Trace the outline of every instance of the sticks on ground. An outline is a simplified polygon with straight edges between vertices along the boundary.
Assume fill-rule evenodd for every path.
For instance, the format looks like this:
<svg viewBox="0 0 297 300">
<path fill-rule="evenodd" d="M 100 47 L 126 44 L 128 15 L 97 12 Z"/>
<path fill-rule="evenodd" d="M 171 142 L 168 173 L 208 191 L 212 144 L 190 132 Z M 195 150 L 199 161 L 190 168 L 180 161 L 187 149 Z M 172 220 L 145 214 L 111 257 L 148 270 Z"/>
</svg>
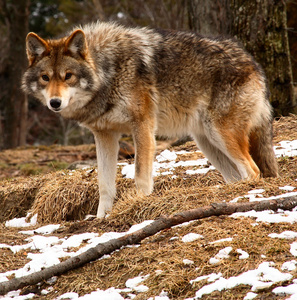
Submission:
<svg viewBox="0 0 297 300">
<path fill-rule="evenodd" d="M 19 289 L 25 286 L 32 285 L 55 276 L 60 275 L 72 269 L 78 268 L 91 261 L 97 260 L 105 254 L 109 254 L 122 247 L 128 245 L 137 244 L 147 237 L 151 236 L 163 230 L 182 223 L 194 220 L 205 218 L 212 216 L 226 215 L 230 215 L 237 212 L 244 212 L 252 210 L 259 211 L 267 210 L 267 209 L 276 211 L 277 209 L 290 210 L 297 206 L 297 197 L 287 197 L 274 200 L 269 200 L 256 202 L 238 203 L 213 203 L 212 205 L 186 211 L 170 216 L 161 216 L 149 225 L 133 233 L 129 234 L 117 239 L 113 239 L 107 242 L 98 244 L 98 245 L 77 256 L 70 258 L 65 261 L 29 275 L 12 279 L 8 281 L 0 283 L 0 295 L 3 295 L 10 291 Z"/>
</svg>

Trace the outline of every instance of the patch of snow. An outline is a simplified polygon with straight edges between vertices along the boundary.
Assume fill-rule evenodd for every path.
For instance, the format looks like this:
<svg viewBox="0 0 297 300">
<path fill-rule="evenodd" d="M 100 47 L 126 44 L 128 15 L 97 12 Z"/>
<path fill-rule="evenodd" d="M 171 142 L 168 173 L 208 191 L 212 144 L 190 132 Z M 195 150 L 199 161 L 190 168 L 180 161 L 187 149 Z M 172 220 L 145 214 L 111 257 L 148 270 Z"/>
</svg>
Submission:
<svg viewBox="0 0 297 300">
<path fill-rule="evenodd" d="M 124 300 L 124 299 L 120 294 L 121 290 L 116 289 L 113 287 L 110 288 L 106 290 L 102 290 L 98 289 L 97 290 L 83 296 L 76 298 L 72 298 L 74 299 L 87 300 L 98 300 L 96 299 L 105 300 Z"/>
<path fill-rule="evenodd" d="M 244 198 L 249 199 L 250 202 L 256 201 L 273 200 L 282 198 L 287 197 L 297 196 L 297 192 L 289 192 L 277 196 L 273 196 L 265 198 L 262 194 L 253 193 L 242 196 L 237 197 L 230 201 L 232 203 L 236 202 L 240 199 Z"/>
<path fill-rule="evenodd" d="M 83 241 L 87 241 L 93 239 L 98 236 L 98 235 L 99 234 L 91 232 L 93 233 L 86 233 L 78 234 L 71 236 L 63 241 L 62 246 L 63 249 L 72 248 L 72 247 L 76 247 L 80 246 L 80 245 Z"/>
<path fill-rule="evenodd" d="M 29 235 L 34 235 L 35 233 L 40 234 L 50 234 L 56 230 L 60 227 L 60 224 L 48 224 L 50 225 L 46 225 L 34 230 L 22 231 L 20 231 L 18 232 L 24 234 Z"/>
<path fill-rule="evenodd" d="M 284 262 L 281 267 L 282 270 L 285 271 L 292 271 L 296 269 L 297 260 L 296 262 L 296 260 L 292 260 L 290 261 Z M 297 294 L 297 291 L 296 292 Z"/>
<path fill-rule="evenodd" d="M 62 295 L 58 297 L 57 296 L 57 300 L 67 299 L 68 300 L 68 299 L 72 300 L 80 298 L 79 297 L 79 295 L 77 293 L 73 292 L 68 292 L 66 293 L 65 293 Z"/>
<path fill-rule="evenodd" d="M 31 299 L 36 296 L 35 294 L 31 293 L 30 293 L 26 295 L 20 295 L 21 290 L 16 290 L 18 291 L 12 291 L 8 293 L 4 296 L 0 296 L 0 299 L 7 299 L 24 300 Z"/>
<path fill-rule="evenodd" d="M 128 164 L 124 166 L 121 171 L 122 175 L 126 177 L 124 178 L 134 179 L 135 175 L 135 165 L 133 164 Z"/>
<path fill-rule="evenodd" d="M 186 243 L 195 241 L 195 240 L 199 239 L 203 239 L 204 237 L 202 235 L 195 233 L 190 233 L 186 234 L 186 235 L 182 237 L 182 242 Z"/>
<path fill-rule="evenodd" d="M 186 170 L 186 174 L 190 175 L 201 174 L 205 174 L 209 171 L 211 170 L 215 170 L 215 167 L 211 166 L 207 168 L 203 168 L 195 170 Z"/>
<path fill-rule="evenodd" d="M 237 249 L 236 252 L 240 254 L 239 259 L 246 259 L 250 256 L 249 255 L 246 251 L 244 251 L 241 249 Z"/>
<path fill-rule="evenodd" d="M 151 297 L 147 299 L 150 300 L 170 300 L 169 296 L 168 298 L 168 293 L 164 291 L 162 291 L 159 296 Z"/>
<path fill-rule="evenodd" d="M 189 225 L 194 222 L 196 221 L 194 220 L 192 221 L 188 221 L 174 226 L 171 228 L 185 227 Z"/>
<path fill-rule="evenodd" d="M 149 225 L 153 222 L 155 221 L 153 220 L 146 220 L 141 223 L 137 224 L 136 224 L 132 226 L 131 227 L 128 231 L 127 234 L 133 233 L 139 230 L 144 228 L 145 227 Z"/>
<path fill-rule="evenodd" d="M 190 265 L 194 264 L 194 261 L 187 259 L 183 259 L 183 263 L 186 265 Z"/>
<path fill-rule="evenodd" d="M 225 238 L 208 243 L 211 244 L 215 244 L 219 243 L 228 242 L 233 240 L 233 238 L 229 237 L 231 238 Z"/>
<path fill-rule="evenodd" d="M 209 263 L 211 264 L 215 264 L 219 263 L 222 259 L 227 259 L 229 257 L 229 253 L 232 251 L 232 247 L 227 247 L 222 249 L 214 256 L 216 257 L 210 258 Z"/>
<path fill-rule="evenodd" d="M 205 158 L 194 160 L 182 161 L 176 162 L 177 156 L 181 152 L 168 151 L 170 150 L 164 150 L 161 154 L 156 157 L 156 161 L 153 162 L 153 176 L 166 175 L 171 175 L 174 168 L 181 167 L 201 167 L 196 170 L 186 170 L 186 174 L 192 175 L 193 174 L 204 174 L 211 170 L 216 169 L 212 166 L 208 166 L 208 162 L 209 161 Z M 135 164 L 127 164 L 125 163 L 123 167 L 121 171 L 123 176 L 130 179 L 135 179 Z M 206 168 L 200 168 L 203 166 L 207 166 Z"/>
<path fill-rule="evenodd" d="M 144 292 L 148 291 L 149 288 L 147 286 L 139 284 L 148 278 L 150 276 L 148 275 L 145 276 L 140 276 L 133 278 L 127 280 L 125 285 L 127 286 L 125 287 L 135 290 L 137 292 Z"/>
<path fill-rule="evenodd" d="M 196 279 L 190 281 L 191 284 L 207 279 L 208 282 L 213 282 L 220 278 L 222 275 L 222 273 L 210 273 L 212 274 L 197 277 Z"/>
<path fill-rule="evenodd" d="M 235 213 L 230 216 L 234 218 L 247 217 L 255 218 L 256 222 L 277 223 L 283 222 L 294 223 L 297 221 L 297 214 L 296 209 L 291 210 L 293 211 L 287 211 L 279 210 L 276 212 L 269 210 L 261 211 L 257 212 L 254 210 L 246 212 L 239 213 Z"/>
<path fill-rule="evenodd" d="M 129 234 L 141 229 L 150 224 L 154 221 L 152 220 L 147 220 L 143 222 L 142 223 L 131 226 L 131 228 L 126 232 L 108 232 L 104 233 L 100 236 L 95 237 L 89 240 L 87 245 L 78 250 L 77 252 L 73 253 L 73 255 L 77 255 L 82 253 L 93 247 L 95 247 L 97 244 L 106 242 L 112 239 L 116 239 L 122 237 L 127 234 Z"/>
<path fill-rule="evenodd" d="M 174 167 L 178 167 L 182 166 L 180 167 L 196 166 L 203 166 L 208 164 L 208 160 L 205 158 L 201 159 L 193 160 L 181 161 L 180 161 L 175 164 L 174 163 Z"/>
<path fill-rule="evenodd" d="M 285 231 L 279 234 L 275 233 L 273 233 L 269 234 L 268 236 L 272 238 L 289 239 L 293 239 L 297 237 L 297 232 L 291 231 Z"/>
<path fill-rule="evenodd" d="M 248 190 L 248 194 L 261 194 L 265 192 L 265 190 L 263 189 L 254 189 L 249 191 Z"/>
<path fill-rule="evenodd" d="M 6 227 L 19 227 L 17 228 L 24 227 L 35 226 L 37 223 L 37 214 L 31 217 L 30 221 L 28 222 L 25 220 L 30 216 L 30 212 L 26 217 L 19 218 L 15 218 L 11 220 L 6 221 L 5 224 Z"/>
<path fill-rule="evenodd" d="M 209 259 L 209 264 L 210 264 L 214 265 L 219 263 L 221 260 L 215 257 L 213 257 Z"/>
<path fill-rule="evenodd" d="M 294 141 L 281 141 L 278 146 L 274 146 L 274 150 L 276 157 L 282 157 L 286 156 L 290 157 L 297 156 L 297 140 L 292 140 Z"/>
<path fill-rule="evenodd" d="M 292 275 L 288 273 L 283 273 L 270 265 L 272 264 L 268 262 L 264 262 L 259 265 L 257 269 L 248 271 L 241 274 L 237 276 L 226 279 L 222 277 L 210 284 L 203 287 L 197 291 L 194 299 L 198 299 L 205 295 L 211 294 L 214 291 L 220 291 L 233 288 L 240 285 L 251 285 L 251 291 L 254 292 L 267 288 L 278 282 L 286 281 L 291 279 Z"/>
<path fill-rule="evenodd" d="M 171 152 L 171 151 L 167 149 L 163 151 L 159 154 L 161 155 L 156 156 L 156 160 L 159 162 L 170 161 L 175 161 L 177 158 L 177 154 L 175 152 Z"/>
<path fill-rule="evenodd" d="M 50 278 L 45 281 L 49 284 L 52 285 L 57 281 L 58 277 L 56 276 L 54 276 Z"/>
<path fill-rule="evenodd" d="M 297 299 L 297 280 L 295 279 L 294 279 L 292 284 L 285 286 L 277 287 L 272 290 L 272 292 L 278 295 L 282 295 L 284 294 L 290 295 L 294 296 L 287 299 Z"/>
<path fill-rule="evenodd" d="M 257 294 L 252 292 L 248 292 L 246 296 L 245 296 L 243 300 L 250 300 L 255 298 L 256 296 L 257 298 Z"/>
<path fill-rule="evenodd" d="M 285 186 L 283 187 L 279 187 L 280 190 L 291 191 L 292 191 L 296 188 L 292 186 Z"/>
<path fill-rule="evenodd" d="M 297 255 L 297 242 L 293 242 L 290 246 L 290 251 L 292 255 L 296 257 Z"/>
<path fill-rule="evenodd" d="M 53 237 L 46 237 L 37 235 L 32 237 L 25 239 L 30 241 L 29 243 L 22 245 L 16 245 L 12 246 L 5 244 L 0 244 L 0 248 L 8 248 L 14 253 L 16 253 L 24 249 L 41 250 L 45 250 L 49 247 L 59 242 L 59 238 L 57 237 L 51 236 Z"/>
</svg>

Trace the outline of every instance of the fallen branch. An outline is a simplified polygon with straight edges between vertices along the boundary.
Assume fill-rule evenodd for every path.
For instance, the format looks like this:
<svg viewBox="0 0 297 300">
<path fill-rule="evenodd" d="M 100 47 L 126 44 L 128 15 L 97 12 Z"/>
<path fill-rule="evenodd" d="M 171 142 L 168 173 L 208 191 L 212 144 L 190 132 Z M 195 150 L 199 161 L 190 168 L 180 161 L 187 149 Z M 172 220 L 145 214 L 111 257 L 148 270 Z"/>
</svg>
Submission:
<svg viewBox="0 0 297 300">
<path fill-rule="evenodd" d="M 55 276 L 60 275 L 70 270 L 80 267 L 89 262 L 99 259 L 105 254 L 109 254 L 122 247 L 128 245 L 137 244 L 147 237 L 151 236 L 163 230 L 182 223 L 190 221 L 209 217 L 213 216 L 228 215 L 238 212 L 244 212 L 252 210 L 258 211 L 269 210 L 275 211 L 279 209 L 290 210 L 297 206 L 297 197 L 288 197 L 275 200 L 268 200 L 256 202 L 236 203 L 213 203 L 212 205 L 186 211 L 170 216 L 161 216 L 149 225 L 133 233 L 129 234 L 117 239 L 113 239 L 107 242 L 98 244 L 98 245 L 77 256 L 70 258 L 65 261 L 42 270 L 22 277 L 12 279 L 8 281 L 0 283 L 0 295 L 3 295 L 10 291 L 19 289 L 25 286 L 32 285 Z"/>
</svg>

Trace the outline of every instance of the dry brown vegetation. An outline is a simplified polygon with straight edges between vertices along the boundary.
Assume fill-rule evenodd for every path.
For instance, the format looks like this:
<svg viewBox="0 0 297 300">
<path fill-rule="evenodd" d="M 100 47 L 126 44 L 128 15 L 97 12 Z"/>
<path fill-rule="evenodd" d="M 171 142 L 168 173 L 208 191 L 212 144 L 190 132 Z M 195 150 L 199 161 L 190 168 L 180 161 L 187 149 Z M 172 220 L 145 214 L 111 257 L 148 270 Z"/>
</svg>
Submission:
<svg viewBox="0 0 297 300">
<path fill-rule="evenodd" d="M 16 217 L 24 216 L 29 209 L 33 214 L 38 213 L 38 224 L 59 223 L 63 225 L 54 235 L 62 237 L 84 232 L 93 232 L 126 231 L 131 225 L 166 214 L 167 215 L 216 202 L 229 201 L 239 196 L 245 195 L 249 190 L 259 188 L 265 189 L 264 197 L 281 194 L 280 186 L 291 185 L 297 188 L 297 157 L 278 158 L 280 177 L 263 179 L 257 182 L 242 182 L 226 185 L 218 171 L 211 171 L 204 175 L 186 175 L 184 167 L 175 168 L 175 180 L 171 176 L 160 176 L 155 179 L 155 187 L 152 195 L 145 197 L 137 195 L 132 180 L 122 178 L 119 171 L 117 179 L 118 196 L 111 215 L 103 220 L 83 220 L 86 214 L 95 214 L 98 202 L 97 174 L 95 170 L 87 171 L 77 171 L 61 170 L 39 175 L 3 179 L 0 183 L 0 198 L 1 208 L 0 242 L 10 244 L 25 243 L 26 236 L 20 234 L 18 230 L 5 227 L 3 221 Z M 254 226 L 255 221 L 250 218 L 235 219 L 223 216 L 193 222 L 186 226 L 169 229 L 144 240 L 139 247 L 126 248 L 114 253 L 108 258 L 90 264 L 59 277 L 52 292 L 45 296 L 40 295 L 38 299 L 53 299 L 66 292 L 73 291 L 82 295 L 98 289 L 105 289 L 112 287 L 124 288 L 127 279 L 137 276 L 141 273 L 145 275 L 150 274 L 149 278 L 143 283 L 149 287 L 149 292 L 138 294 L 135 299 L 147 299 L 160 294 L 162 290 L 167 291 L 170 299 L 183 299 L 194 296 L 196 291 L 207 282 L 203 281 L 190 285 L 190 281 L 201 275 L 221 272 L 227 278 L 257 267 L 262 261 L 273 261 L 278 269 L 285 261 L 294 259 L 289 250 L 292 240 L 270 239 L 267 234 L 274 232 L 279 233 L 286 230 L 297 231 L 297 224 L 280 223 L 276 224 L 264 223 Z M 22 149 L 0 153 L 0 160 L 7 163 L 8 157 L 14 169 L 24 161 L 24 153 L 29 153 L 25 160 L 32 161 L 36 153 L 57 161 L 57 153 L 80 153 L 90 158 L 94 148 L 53 148 L 47 149 Z M 297 117 L 291 116 L 275 121 L 275 142 L 297 139 Z M 28 262 L 26 250 L 13 254 L 8 249 L 0 249 L 0 272 L 19 268 Z M 250 286 L 240 286 L 221 292 L 215 292 L 202 299 L 242 299 L 250 290 Z M 225 246 L 232 246 L 231 258 L 223 260 L 218 265 L 212 265 L 207 261 Z M 272 294 L 273 287 L 259 292 L 256 299 L 283 299 L 284 297 Z M 205 238 L 189 243 L 183 243 L 180 238 L 190 232 L 202 234 Z M 49 284 L 44 284 L 23 289 L 23 294 L 32 290 L 37 293 Z M 249 259 L 240 260 L 235 249 L 241 249 L 249 253 Z M 196 150 L 193 141 L 173 149 Z M 200 153 L 183 154 L 182 160 L 199 158 Z M 226 237 L 233 237 L 232 241 L 215 244 L 210 243 Z M 185 265 L 182 259 L 191 259 L 195 264 Z M 292 271 L 293 278 L 297 278 L 296 271 Z"/>
</svg>

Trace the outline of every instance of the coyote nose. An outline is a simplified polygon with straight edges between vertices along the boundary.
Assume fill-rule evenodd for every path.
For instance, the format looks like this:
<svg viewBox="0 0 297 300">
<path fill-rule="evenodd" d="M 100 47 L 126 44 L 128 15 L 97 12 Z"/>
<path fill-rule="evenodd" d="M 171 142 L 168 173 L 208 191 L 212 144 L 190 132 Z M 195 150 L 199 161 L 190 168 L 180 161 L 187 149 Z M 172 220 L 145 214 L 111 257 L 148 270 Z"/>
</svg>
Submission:
<svg viewBox="0 0 297 300">
<path fill-rule="evenodd" d="M 50 106 L 55 109 L 57 109 L 61 106 L 61 102 L 63 102 L 58 98 L 54 98 L 50 100 Z"/>
</svg>

